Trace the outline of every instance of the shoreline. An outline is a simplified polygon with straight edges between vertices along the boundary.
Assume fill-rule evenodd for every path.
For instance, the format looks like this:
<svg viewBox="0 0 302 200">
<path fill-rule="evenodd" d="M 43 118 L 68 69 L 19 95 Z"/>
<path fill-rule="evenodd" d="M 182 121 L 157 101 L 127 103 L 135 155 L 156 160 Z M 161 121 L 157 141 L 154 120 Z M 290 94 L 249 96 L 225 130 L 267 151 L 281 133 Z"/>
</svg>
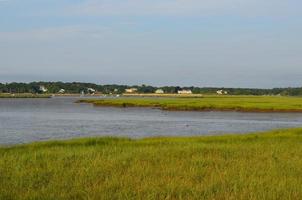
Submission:
<svg viewBox="0 0 302 200">
<path fill-rule="evenodd" d="M 232 112 L 251 113 L 302 113 L 302 110 L 282 110 L 270 109 L 272 110 L 266 109 L 243 109 L 233 108 L 235 109 L 229 108 L 222 109 L 216 108 L 202 108 L 198 109 L 192 108 L 194 109 L 190 109 L 184 108 L 186 109 L 180 108 L 165 108 L 153 106 L 125 106 L 105 105 L 98 105 L 93 104 L 93 106 L 98 107 L 104 107 L 123 108 L 143 108 L 158 109 L 164 111 L 171 111 L 171 112 L 175 111 L 186 112 L 186 111 L 191 112 Z"/>
<path fill-rule="evenodd" d="M 291 132 L 302 132 L 302 124 L 301 127 L 285 128 L 280 128 L 268 130 L 258 131 L 253 131 L 245 133 L 243 132 L 234 133 L 230 132 L 205 135 L 198 135 L 176 136 L 155 136 L 134 138 L 125 136 L 111 136 L 107 135 L 101 136 L 76 137 L 68 138 L 57 139 L 45 140 L 40 140 L 22 143 L 0 144 L 0 150 L 14 148 L 21 148 L 25 146 L 48 146 L 48 144 L 53 144 L 58 145 L 84 141 L 95 140 L 104 140 L 108 139 L 113 140 L 125 140 L 131 142 L 139 142 L 151 140 L 190 140 L 197 139 L 208 140 L 220 138 L 224 138 L 224 139 L 236 137 L 237 138 L 247 138 L 255 136 L 268 136 L 268 135 Z"/>
<path fill-rule="evenodd" d="M 93 95 L 85 94 L 85 96 L 81 96 L 81 94 L 41 94 L 23 93 L 0 93 L 0 98 L 33 98 L 44 98 L 61 97 L 84 97 L 82 98 L 89 97 L 98 97 L 99 95 L 97 94 Z"/>
<path fill-rule="evenodd" d="M 0 100 L 1 98 L 3 99 L 7 99 L 22 98 L 51 98 L 51 94 L 39 94 L 23 93 L 0 93 Z"/>
</svg>

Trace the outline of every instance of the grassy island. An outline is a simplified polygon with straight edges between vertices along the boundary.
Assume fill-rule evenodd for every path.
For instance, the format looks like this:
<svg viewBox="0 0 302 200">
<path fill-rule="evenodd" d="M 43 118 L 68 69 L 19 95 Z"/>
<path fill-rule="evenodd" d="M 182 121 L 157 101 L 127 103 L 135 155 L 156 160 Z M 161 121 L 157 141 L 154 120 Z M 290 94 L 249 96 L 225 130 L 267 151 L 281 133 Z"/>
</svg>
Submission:
<svg viewBox="0 0 302 200">
<path fill-rule="evenodd" d="M 127 107 L 147 107 L 158 108 L 164 110 L 194 111 L 229 111 L 252 112 L 302 112 L 302 98 L 296 97 L 262 96 L 205 96 L 198 98 L 129 98 L 95 99 L 79 100 L 78 103 L 91 103 L 96 106 L 104 106 Z"/>
<path fill-rule="evenodd" d="M 0 148 L 0 199 L 154 199 L 272 199 L 302 199 L 302 129 L 292 129 L 253 134 L 197 137 L 151 138 L 135 140 L 124 138 L 102 138 L 78 139 L 67 141 L 52 141 Z"/>
</svg>

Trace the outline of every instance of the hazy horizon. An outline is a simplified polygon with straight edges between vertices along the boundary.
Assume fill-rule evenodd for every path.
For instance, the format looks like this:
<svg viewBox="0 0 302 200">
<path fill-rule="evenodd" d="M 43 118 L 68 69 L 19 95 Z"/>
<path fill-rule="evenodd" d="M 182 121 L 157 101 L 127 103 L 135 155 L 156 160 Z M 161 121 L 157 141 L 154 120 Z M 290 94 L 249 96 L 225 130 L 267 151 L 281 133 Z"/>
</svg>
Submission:
<svg viewBox="0 0 302 200">
<path fill-rule="evenodd" d="M 280 0 L 269 0 L 265 1 L 255 0 L 154 0 L 47 0 L 43 1 L 33 0 L 0 0 L 0 82 L 62 81 L 67 82 L 79 81 L 101 84 L 116 84 L 139 85 L 144 84 L 158 86 L 170 85 L 208 87 L 272 88 L 279 87 L 302 87 L 302 39 L 302 15 L 300 11 L 302 2 L 297 0 L 284 1 Z"/>
</svg>

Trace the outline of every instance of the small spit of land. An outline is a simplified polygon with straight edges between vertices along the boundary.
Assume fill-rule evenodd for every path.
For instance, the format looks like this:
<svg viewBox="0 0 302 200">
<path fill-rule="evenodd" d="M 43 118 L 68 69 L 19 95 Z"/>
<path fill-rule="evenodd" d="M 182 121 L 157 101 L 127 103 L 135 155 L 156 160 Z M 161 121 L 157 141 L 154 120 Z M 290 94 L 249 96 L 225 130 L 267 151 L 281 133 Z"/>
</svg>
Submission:
<svg viewBox="0 0 302 200">
<path fill-rule="evenodd" d="M 262 96 L 203 96 L 205 97 L 188 98 L 190 97 L 182 98 L 184 97 L 174 98 L 136 98 L 138 97 L 124 98 L 90 99 L 80 100 L 77 102 L 84 103 L 91 103 L 96 106 L 104 106 L 127 107 L 147 107 L 158 108 L 164 110 L 194 111 L 229 111 L 252 112 L 302 112 L 302 98 L 296 97 Z"/>
<path fill-rule="evenodd" d="M 14 94 L 8 93 L 0 93 L 0 98 L 49 98 L 52 96 L 48 94 L 40 94 L 24 93 L 18 93 Z"/>
<path fill-rule="evenodd" d="M 193 98 L 204 97 L 204 95 L 202 94 L 174 94 L 172 93 L 168 94 L 164 94 L 148 93 L 144 93 L 140 94 L 136 93 L 126 93 L 122 94 L 123 96 L 124 97 L 158 97 L 175 98 Z"/>
<path fill-rule="evenodd" d="M 293 129 L 291 130 L 282 130 L 256 134 L 197 137 L 153 138 L 134 140 L 123 138 L 102 138 L 80 139 L 65 141 L 54 141 L 0 148 L 0 199 L 245 199 L 302 199 L 302 129 Z"/>
</svg>

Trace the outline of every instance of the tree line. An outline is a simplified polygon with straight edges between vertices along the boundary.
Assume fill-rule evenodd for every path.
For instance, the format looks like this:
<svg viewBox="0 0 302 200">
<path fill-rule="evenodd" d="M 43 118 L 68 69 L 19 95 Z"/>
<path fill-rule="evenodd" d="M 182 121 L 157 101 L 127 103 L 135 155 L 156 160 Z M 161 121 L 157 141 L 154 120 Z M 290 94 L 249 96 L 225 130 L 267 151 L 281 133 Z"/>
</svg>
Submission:
<svg viewBox="0 0 302 200">
<path fill-rule="evenodd" d="M 41 82 L 21 83 L 14 82 L 10 83 L 0 83 L 0 93 L 43 93 L 41 90 L 41 86 L 43 86 L 47 89 L 46 93 L 54 94 L 59 92 L 62 89 L 64 89 L 65 93 L 80 93 L 82 92 L 87 93 L 89 88 L 93 89 L 100 93 L 107 94 L 119 94 L 124 93 L 127 88 L 136 88 L 139 93 L 154 93 L 158 89 L 162 89 L 166 93 L 176 93 L 180 90 L 184 89 L 191 90 L 193 94 L 215 94 L 217 90 L 222 90 L 226 91 L 231 95 L 271 95 L 294 96 L 302 96 L 302 87 L 292 88 L 279 88 L 267 89 L 245 88 L 230 88 L 208 87 L 189 87 L 171 86 L 157 87 L 146 85 L 134 85 L 130 86 L 126 85 L 118 85 L 114 84 L 108 85 L 101 85 L 92 83 L 72 82 L 64 83 L 66 82 Z"/>
</svg>

